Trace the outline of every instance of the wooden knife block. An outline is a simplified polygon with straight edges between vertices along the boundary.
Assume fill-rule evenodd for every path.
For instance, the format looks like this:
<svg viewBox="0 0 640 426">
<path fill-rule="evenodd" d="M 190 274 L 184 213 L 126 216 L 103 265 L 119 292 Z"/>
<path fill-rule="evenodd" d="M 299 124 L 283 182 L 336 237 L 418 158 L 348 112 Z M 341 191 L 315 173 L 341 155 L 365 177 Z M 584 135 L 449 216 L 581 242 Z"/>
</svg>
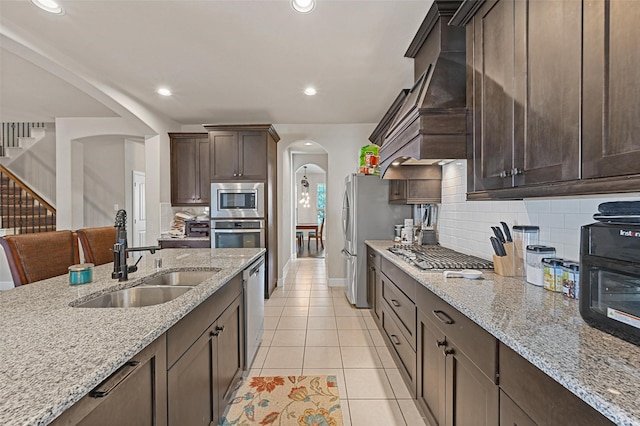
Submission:
<svg viewBox="0 0 640 426">
<path fill-rule="evenodd" d="M 497 274 L 503 276 L 515 276 L 515 266 L 514 243 L 512 242 L 507 242 L 503 244 L 506 252 L 506 256 L 501 256 L 493 255 L 494 271 Z"/>
</svg>

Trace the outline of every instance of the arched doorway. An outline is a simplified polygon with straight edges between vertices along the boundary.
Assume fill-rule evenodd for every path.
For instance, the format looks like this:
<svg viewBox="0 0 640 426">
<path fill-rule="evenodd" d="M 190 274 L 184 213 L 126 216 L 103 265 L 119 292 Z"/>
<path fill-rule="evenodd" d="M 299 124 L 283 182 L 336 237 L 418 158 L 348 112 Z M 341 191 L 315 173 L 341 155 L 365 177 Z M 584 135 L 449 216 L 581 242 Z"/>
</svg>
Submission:
<svg viewBox="0 0 640 426">
<path fill-rule="evenodd" d="M 318 165 L 313 163 L 306 163 L 297 169 L 294 175 L 295 192 L 294 203 L 294 214 L 296 245 L 296 258 L 325 258 L 325 234 L 324 230 L 326 214 L 326 171 Z"/>
</svg>

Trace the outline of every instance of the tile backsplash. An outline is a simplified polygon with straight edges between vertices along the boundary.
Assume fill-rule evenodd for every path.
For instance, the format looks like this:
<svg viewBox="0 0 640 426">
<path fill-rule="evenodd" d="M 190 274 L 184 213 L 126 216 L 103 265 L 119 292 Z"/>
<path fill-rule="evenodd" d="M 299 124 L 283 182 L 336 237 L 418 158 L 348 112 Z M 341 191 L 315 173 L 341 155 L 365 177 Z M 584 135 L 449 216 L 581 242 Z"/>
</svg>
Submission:
<svg viewBox="0 0 640 426">
<path fill-rule="evenodd" d="M 600 203 L 609 201 L 626 200 L 640 200 L 640 193 L 592 196 L 559 197 L 539 199 L 540 198 L 512 201 L 466 201 L 467 181 L 467 168 L 466 161 L 456 161 L 443 166 L 442 203 L 439 207 L 438 228 L 440 244 L 455 250 L 490 260 L 493 253 L 489 239 L 493 235 L 490 226 L 499 226 L 499 221 L 504 221 L 511 227 L 515 225 L 536 225 L 540 227 L 540 244 L 555 246 L 557 257 L 579 261 L 580 226 L 594 222 L 592 217 Z"/>
</svg>

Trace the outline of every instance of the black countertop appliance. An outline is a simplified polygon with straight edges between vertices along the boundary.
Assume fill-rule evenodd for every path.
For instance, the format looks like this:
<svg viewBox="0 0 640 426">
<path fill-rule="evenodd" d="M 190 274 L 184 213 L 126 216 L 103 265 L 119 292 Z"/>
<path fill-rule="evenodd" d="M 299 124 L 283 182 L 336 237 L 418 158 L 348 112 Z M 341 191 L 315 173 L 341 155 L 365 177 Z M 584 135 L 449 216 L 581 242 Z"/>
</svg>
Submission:
<svg viewBox="0 0 640 426">
<path fill-rule="evenodd" d="M 596 223 L 582 227 L 581 234 L 580 277 L 580 313 L 584 320 L 590 325 L 640 346 L 640 224 L 616 224 Z"/>
<path fill-rule="evenodd" d="M 188 237 L 210 237 L 210 219 L 204 220 L 185 220 L 185 235 Z"/>
</svg>

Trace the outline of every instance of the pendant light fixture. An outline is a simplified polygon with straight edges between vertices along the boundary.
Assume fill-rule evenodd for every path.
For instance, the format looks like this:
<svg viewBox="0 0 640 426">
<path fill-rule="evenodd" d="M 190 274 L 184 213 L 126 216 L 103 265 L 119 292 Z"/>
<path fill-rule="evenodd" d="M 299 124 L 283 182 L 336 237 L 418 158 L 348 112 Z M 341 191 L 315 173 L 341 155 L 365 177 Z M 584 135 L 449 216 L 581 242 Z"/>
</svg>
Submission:
<svg viewBox="0 0 640 426">
<path fill-rule="evenodd" d="M 303 178 L 301 181 L 301 196 L 299 202 L 303 206 L 301 207 L 309 208 L 310 206 L 309 185 L 310 186 L 306 173 L 307 166 L 304 166 L 304 171 Z"/>
</svg>

